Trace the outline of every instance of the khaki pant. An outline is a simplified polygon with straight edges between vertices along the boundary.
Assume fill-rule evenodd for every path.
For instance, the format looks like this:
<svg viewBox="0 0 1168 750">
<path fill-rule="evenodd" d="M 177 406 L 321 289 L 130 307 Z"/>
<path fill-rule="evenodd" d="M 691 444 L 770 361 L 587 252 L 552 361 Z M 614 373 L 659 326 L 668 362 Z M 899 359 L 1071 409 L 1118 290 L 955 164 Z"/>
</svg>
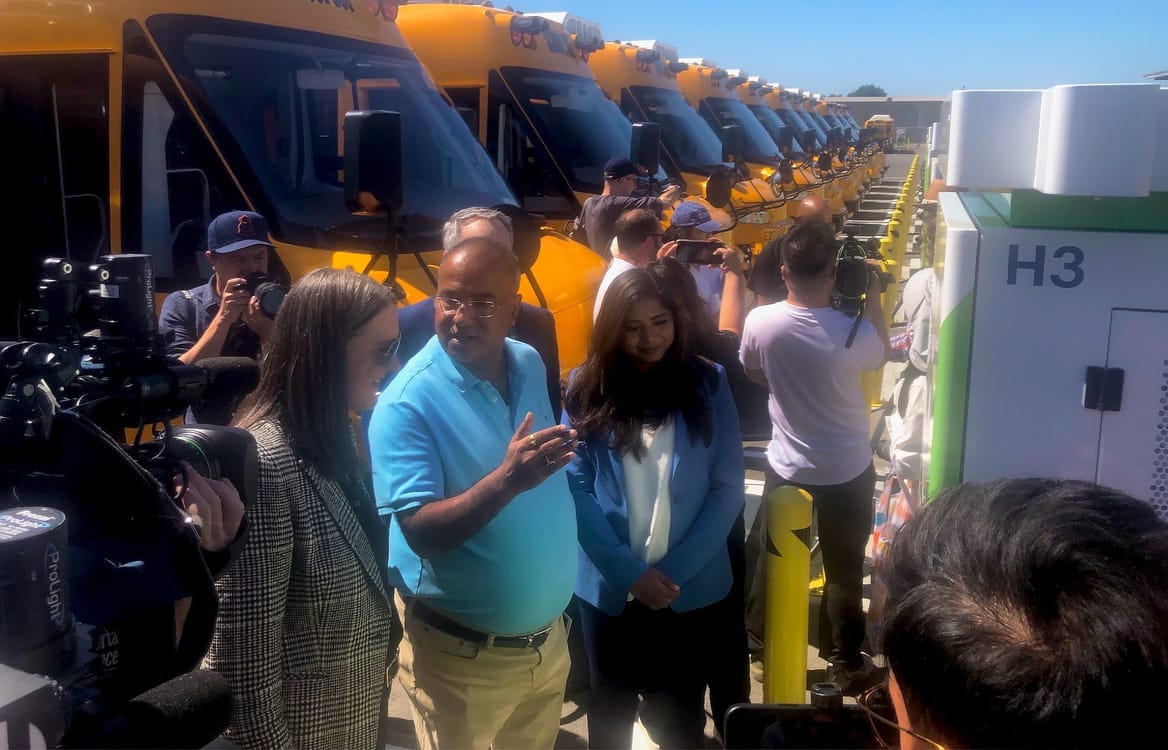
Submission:
<svg viewBox="0 0 1168 750">
<path fill-rule="evenodd" d="M 486 647 L 460 640 L 415 619 L 395 593 L 395 602 L 405 627 L 399 653 L 399 681 L 411 703 L 419 750 L 486 750 L 489 746 L 499 750 L 552 749 L 557 736 L 570 664 L 566 630 L 562 618 L 558 618 L 545 643 L 538 648 Z"/>
</svg>

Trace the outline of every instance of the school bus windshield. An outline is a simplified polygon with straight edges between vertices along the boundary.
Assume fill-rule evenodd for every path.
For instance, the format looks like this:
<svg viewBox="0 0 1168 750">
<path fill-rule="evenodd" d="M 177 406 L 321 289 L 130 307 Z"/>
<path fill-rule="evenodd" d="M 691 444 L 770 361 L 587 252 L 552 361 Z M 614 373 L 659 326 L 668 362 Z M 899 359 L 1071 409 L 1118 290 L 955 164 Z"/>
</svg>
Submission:
<svg viewBox="0 0 1168 750">
<path fill-rule="evenodd" d="M 514 203 L 514 197 L 464 123 L 446 102 L 416 59 L 406 50 L 307 32 L 212 19 L 169 16 L 153 18 L 149 24 L 162 50 L 191 92 L 193 100 L 221 143 L 238 148 L 252 173 L 241 176 L 264 194 L 276 210 L 281 240 L 311 247 L 333 247 L 338 240 L 355 241 L 359 249 L 372 248 L 385 237 L 385 221 L 351 215 L 344 205 L 340 131 L 344 113 L 354 108 L 399 111 L 403 121 L 405 197 L 402 211 L 408 233 L 435 241 L 443 219 L 463 206 Z"/>
<path fill-rule="evenodd" d="M 629 90 L 640 109 L 649 120 L 660 125 L 662 141 L 681 169 L 700 174 L 709 174 L 723 168 L 721 143 L 718 137 L 688 103 L 679 91 L 645 86 L 632 86 Z"/>
<path fill-rule="evenodd" d="M 744 156 L 746 161 L 758 164 L 769 164 L 781 159 L 776 142 L 770 137 L 762 125 L 741 100 L 737 99 L 708 97 L 703 103 L 711 108 L 716 116 L 718 125 L 739 125 L 743 136 Z"/>
<path fill-rule="evenodd" d="M 517 67 L 502 67 L 500 72 L 507 85 L 566 175 L 575 191 L 599 194 L 603 188 L 603 165 L 614 156 L 628 154 L 632 125 L 621 113 L 617 105 L 606 97 L 593 79 L 545 70 Z M 655 179 L 661 181 L 669 179 L 663 169 L 659 169 Z"/>
<path fill-rule="evenodd" d="M 760 104 L 746 106 L 752 112 L 771 138 L 778 144 L 782 141 L 781 129 L 784 124 L 770 107 Z M 800 155 L 803 151 L 797 142 L 792 139 L 791 146 L 791 155 Z"/>
<path fill-rule="evenodd" d="M 795 129 L 796 139 L 801 142 L 804 138 L 804 131 L 811 130 L 812 142 L 802 143 L 804 150 L 824 145 L 818 142 L 818 131 L 809 123 L 804 120 L 801 112 L 793 109 L 779 109 L 774 111 L 781 121 Z"/>
</svg>

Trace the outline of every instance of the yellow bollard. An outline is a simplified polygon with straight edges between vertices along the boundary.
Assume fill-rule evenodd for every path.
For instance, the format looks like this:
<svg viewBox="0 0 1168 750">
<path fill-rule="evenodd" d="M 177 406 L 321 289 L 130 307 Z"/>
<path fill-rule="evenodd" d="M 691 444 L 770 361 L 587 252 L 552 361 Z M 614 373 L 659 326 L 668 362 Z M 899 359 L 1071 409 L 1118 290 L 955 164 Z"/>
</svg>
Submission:
<svg viewBox="0 0 1168 750">
<path fill-rule="evenodd" d="M 812 497 L 804 490 L 790 485 L 773 490 L 767 499 L 766 557 L 766 627 L 765 631 L 763 699 L 765 703 L 801 704 L 805 702 L 807 661 L 810 560 L 810 536 L 812 516 Z"/>
</svg>

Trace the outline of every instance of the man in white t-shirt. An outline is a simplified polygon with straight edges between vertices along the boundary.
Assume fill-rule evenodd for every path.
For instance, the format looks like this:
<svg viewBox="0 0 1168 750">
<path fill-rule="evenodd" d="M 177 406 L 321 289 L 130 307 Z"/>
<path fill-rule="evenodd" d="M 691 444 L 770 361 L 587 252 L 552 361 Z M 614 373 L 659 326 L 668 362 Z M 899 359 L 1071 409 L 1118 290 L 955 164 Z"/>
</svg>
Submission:
<svg viewBox="0 0 1168 750">
<path fill-rule="evenodd" d="M 819 538 L 826 580 L 819 616 L 820 653 L 829 661 L 829 679 L 834 678 L 846 692 L 855 687 L 871 672 L 871 662 L 859 651 L 865 634 L 862 592 L 864 548 L 872 529 L 875 476 L 869 439 L 869 409 L 861 390 L 861 372 L 878 368 L 888 359 L 888 336 L 880 303 L 880 279 L 872 268 L 864 316 L 860 321 L 833 308 L 831 301 L 838 243 L 830 225 L 810 220 L 797 226 L 782 242 L 780 271 L 789 291 L 787 300 L 753 309 L 746 319 L 740 355 L 748 377 L 770 388 L 769 410 L 772 423 L 764 497 L 775 487 L 786 484 L 801 486 L 813 496 L 818 514 Z M 761 655 L 765 623 L 765 512 L 758 513 L 747 549 L 758 554 L 748 592 L 747 625 L 752 653 Z M 854 341 L 846 344 L 854 328 Z"/>
<path fill-rule="evenodd" d="M 599 315 L 603 299 L 612 281 L 623 272 L 633 268 L 643 268 L 655 259 L 669 253 L 677 243 L 662 244 L 663 234 L 661 222 L 653 212 L 645 209 L 632 209 L 621 215 L 617 220 L 614 228 L 617 251 L 610 262 L 602 279 L 595 299 L 593 315 L 595 321 Z"/>
</svg>

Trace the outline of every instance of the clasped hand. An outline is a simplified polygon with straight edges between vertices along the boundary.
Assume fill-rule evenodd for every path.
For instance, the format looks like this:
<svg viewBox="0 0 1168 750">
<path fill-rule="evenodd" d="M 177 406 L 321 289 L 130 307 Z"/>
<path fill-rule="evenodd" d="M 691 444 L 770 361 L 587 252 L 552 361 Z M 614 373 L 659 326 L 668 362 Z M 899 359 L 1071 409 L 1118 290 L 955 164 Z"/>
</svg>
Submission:
<svg viewBox="0 0 1168 750">
<path fill-rule="evenodd" d="M 680 594 L 680 587 L 675 583 L 664 573 L 656 568 L 650 567 L 634 582 L 630 589 L 633 596 L 651 609 L 661 609 L 671 606 Z"/>
</svg>

